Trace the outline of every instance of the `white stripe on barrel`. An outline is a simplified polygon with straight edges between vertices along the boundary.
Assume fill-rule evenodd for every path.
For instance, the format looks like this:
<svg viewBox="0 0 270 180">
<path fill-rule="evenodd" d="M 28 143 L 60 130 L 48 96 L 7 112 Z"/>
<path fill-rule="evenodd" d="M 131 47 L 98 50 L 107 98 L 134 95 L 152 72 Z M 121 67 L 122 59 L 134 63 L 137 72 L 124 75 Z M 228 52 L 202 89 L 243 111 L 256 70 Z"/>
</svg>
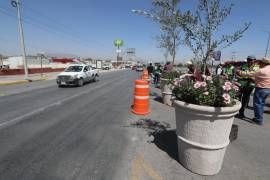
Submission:
<svg viewBox="0 0 270 180">
<path fill-rule="evenodd" d="M 135 85 L 136 88 L 149 88 L 149 85 Z"/>
<path fill-rule="evenodd" d="M 149 99 L 149 96 L 135 96 L 135 99 Z"/>
</svg>

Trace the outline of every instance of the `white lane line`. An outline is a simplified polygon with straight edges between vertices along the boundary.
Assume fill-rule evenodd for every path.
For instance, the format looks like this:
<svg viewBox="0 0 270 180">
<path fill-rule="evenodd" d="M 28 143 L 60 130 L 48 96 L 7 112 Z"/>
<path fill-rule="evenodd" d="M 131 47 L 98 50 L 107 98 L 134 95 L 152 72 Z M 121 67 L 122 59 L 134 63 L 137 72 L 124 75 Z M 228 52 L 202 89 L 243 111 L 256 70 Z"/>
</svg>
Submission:
<svg viewBox="0 0 270 180">
<path fill-rule="evenodd" d="M 94 90 L 102 87 L 108 84 L 113 82 L 111 81 L 104 83 L 92 88 L 82 92 L 74 95 L 55 102 L 53 103 L 40 108 L 15 118 L 11 120 L 6 121 L 2 123 L 0 123 L 0 129 L 2 129 L 15 124 L 23 120 L 28 117 L 35 115 L 42 112 L 47 109 L 52 107 L 61 105 L 63 103 L 78 97 L 88 93 Z"/>
</svg>

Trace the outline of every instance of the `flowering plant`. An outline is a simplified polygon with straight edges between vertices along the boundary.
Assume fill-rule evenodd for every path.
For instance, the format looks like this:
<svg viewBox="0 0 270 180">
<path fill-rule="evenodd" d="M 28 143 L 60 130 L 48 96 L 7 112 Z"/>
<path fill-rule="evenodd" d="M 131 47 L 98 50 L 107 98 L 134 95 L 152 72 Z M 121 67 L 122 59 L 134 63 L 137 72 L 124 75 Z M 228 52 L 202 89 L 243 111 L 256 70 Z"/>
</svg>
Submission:
<svg viewBox="0 0 270 180">
<path fill-rule="evenodd" d="M 189 103 L 200 105 L 210 106 L 217 107 L 222 107 L 233 106 L 235 103 L 235 98 L 239 89 L 235 84 L 219 76 L 215 77 L 213 77 L 212 80 L 200 81 L 194 81 L 190 79 L 180 79 L 175 82 L 175 86 L 173 92 L 177 100 L 183 101 Z"/>
</svg>

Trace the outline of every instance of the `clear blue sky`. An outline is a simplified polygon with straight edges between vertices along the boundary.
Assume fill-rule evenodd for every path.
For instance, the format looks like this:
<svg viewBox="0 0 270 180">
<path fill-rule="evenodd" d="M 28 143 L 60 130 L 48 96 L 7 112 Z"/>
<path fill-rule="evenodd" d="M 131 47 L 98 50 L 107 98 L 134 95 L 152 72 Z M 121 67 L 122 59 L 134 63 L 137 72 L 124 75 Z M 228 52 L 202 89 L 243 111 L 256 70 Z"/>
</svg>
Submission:
<svg viewBox="0 0 270 180">
<path fill-rule="evenodd" d="M 144 59 L 157 61 L 164 59 L 161 50 L 156 47 L 154 36 L 159 34 L 159 26 L 151 20 L 132 13 L 131 10 L 136 9 L 149 10 L 151 7 L 151 0 L 22 0 L 22 14 L 25 19 L 24 28 L 27 53 L 34 54 L 38 52 L 61 53 L 74 54 L 83 57 L 88 57 L 111 58 L 115 59 L 116 55 L 113 41 L 118 38 L 123 39 L 125 43 L 124 48 L 136 48 L 136 52 L 137 56 Z M 245 22 L 253 23 L 249 30 L 245 33 L 244 37 L 230 47 L 222 51 L 222 59 L 230 59 L 234 50 L 237 59 L 242 59 L 251 54 L 256 55 L 258 57 L 263 57 L 265 52 L 267 40 L 267 35 L 263 30 L 270 31 L 270 0 L 232 0 L 235 5 L 231 14 L 225 21 L 223 26 L 220 29 L 220 33 L 228 33 L 233 32 L 239 28 Z M 18 31 L 18 23 L 16 18 L 16 9 L 12 7 L 9 0 L 0 0 L 0 53 L 7 55 L 16 55 L 20 54 Z M 192 57 L 192 54 L 188 48 L 184 47 L 180 47 L 177 56 L 177 61 L 184 61 Z M 198 0 L 182 0 L 181 5 L 181 9 L 194 9 Z M 230 2 L 226 0 L 222 2 Z"/>
</svg>

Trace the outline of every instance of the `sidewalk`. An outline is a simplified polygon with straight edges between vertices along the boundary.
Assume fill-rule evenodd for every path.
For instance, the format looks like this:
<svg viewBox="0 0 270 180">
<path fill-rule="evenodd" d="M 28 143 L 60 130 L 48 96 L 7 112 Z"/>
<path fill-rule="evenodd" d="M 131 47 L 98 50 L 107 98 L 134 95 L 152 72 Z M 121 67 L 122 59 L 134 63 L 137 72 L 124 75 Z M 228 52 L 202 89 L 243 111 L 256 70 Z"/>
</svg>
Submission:
<svg viewBox="0 0 270 180">
<path fill-rule="evenodd" d="M 270 176 L 270 158 L 269 154 L 270 150 L 270 145 L 269 141 L 270 137 L 270 114 L 264 114 L 265 122 L 263 126 L 259 126 L 248 120 L 234 119 L 234 125 L 238 126 L 238 138 L 228 146 L 224 160 L 223 166 L 219 174 L 212 176 L 203 176 L 193 173 L 186 169 L 179 163 L 178 158 L 177 139 L 175 131 L 176 126 L 175 121 L 175 112 L 173 107 L 166 106 L 160 102 L 160 90 L 152 87 L 151 113 L 146 116 L 138 116 L 131 114 L 129 118 L 129 129 L 131 127 L 134 151 L 133 152 L 133 157 L 127 158 L 131 160 L 131 168 L 129 172 L 132 177 L 140 177 L 136 179 L 148 180 L 152 179 L 175 180 L 181 179 L 186 180 L 268 180 Z M 253 111 L 250 109 L 246 109 L 246 116 L 253 118 Z M 140 168 L 144 170 L 138 171 Z"/>
<path fill-rule="evenodd" d="M 24 75 L 20 75 L 4 76 L 0 76 L 0 85 L 10 85 L 21 84 L 31 82 L 47 80 L 55 79 L 56 77 L 60 72 L 52 72 L 52 73 L 34 74 L 29 74 L 27 79 L 26 80 Z"/>
</svg>

